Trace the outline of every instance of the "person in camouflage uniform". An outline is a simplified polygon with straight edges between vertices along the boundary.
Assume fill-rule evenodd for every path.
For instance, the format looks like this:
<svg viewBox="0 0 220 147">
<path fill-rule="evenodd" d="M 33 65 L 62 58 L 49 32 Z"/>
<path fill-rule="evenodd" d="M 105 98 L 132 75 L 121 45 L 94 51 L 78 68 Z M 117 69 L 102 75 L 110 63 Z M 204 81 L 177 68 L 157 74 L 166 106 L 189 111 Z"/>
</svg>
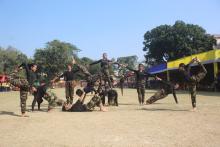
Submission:
<svg viewBox="0 0 220 147">
<path fill-rule="evenodd" d="M 17 77 L 15 73 L 14 73 L 10 75 L 9 79 L 9 83 L 14 86 L 17 87 L 19 87 L 20 91 L 20 99 L 21 115 L 23 117 L 28 117 L 28 115 L 26 115 L 26 103 L 29 90 L 29 84 L 27 80 L 28 79 Z"/>
<path fill-rule="evenodd" d="M 40 105 L 43 101 L 44 98 L 47 102 L 48 100 L 48 111 L 49 111 L 56 106 L 61 106 L 64 102 L 63 100 L 58 98 L 55 93 L 51 91 L 52 90 L 48 87 L 48 83 L 47 85 L 44 80 L 41 83 L 41 85 L 38 89 L 37 97 L 38 103 L 38 109 L 40 109 Z"/>
<path fill-rule="evenodd" d="M 53 81 L 53 82 L 60 79 L 62 77 L 64 77 L 65 85 L 65 92 L 67 103 L 68 103 L 72 104 L 73 102 L 74 90 L 74 86 L 75 86 L 73 82 L 74 82 L 75 74 L 80 70 L 76 69 L 77 70 L 72 69 L 72 65 L 74 65 L 74 63 L 72 64 L 68 64 L 67 67 L 67 71 L 64 71 L 63 74 L 62 74 L 51 81 Z"/>
<path fill-rule="evenodd" d="M 145 89 L 146 81 L 148 77 L 156 77 L 150 74 L 145 71 L 144 66 L 143 64 L 139 64 L 138 66 L 138 70 L 135 70 L 128 67 L 124 65 L 128 70 L 133 71 L 136 76 L 136 85 L 138 96 L 138 100 L 140 105 L 143 105 L 145 100 Z"/>
<path fill-rule="evenodd" d="M 207 71 L 203 64 L 201 64 L 200 60 L 196 57 L 197 58 L 193 58 L 191 62 L 187 65 L 183 64 L 185 63 L 181 63 L 179 64 L 179 68 L 180 76 L 181 76 L 179 80 L 183 79 L 181 80 L 185 82 L 186 82 L 189 88 L 191 94 L 191 98 L 193 110 L 191 111 L 195 111 L 196 109 L 196 87 L 197 83 L 198 83 L 206 76 L 207 72 Z M 199 65 L 200 69 L 200 70 L 197 74 L 191 75 L 191 70 L 190 72 L 191 67 L 190 65 L 194 63 L 197 63 Z"/>
<path fill-rule="evenodd" d="M 111 64 L 119 64 L 116 62 L 114 62 L 110 60 L 108 60 L 107 55 L 106 53 L 103 53 L 103 58 L 90 64 L 91 65 L 97 64 L 100 63 L 101 67 L 101 73 L 103 74 L 102 79 L 103 81 L 104 79 L 106 85 L 107 81 L 109 86 L 112 90 L 113 85 L 111 79 L 109 71 L 110 65 Z"/>
<path fill-rule="evenodd" d="M 83 89 L 84 93 L 85 91 L 84 97 L 86 97 L 86 93 L 87 94 L 91 92 L 95 92 L 93 93 L 98 94 L 99 97 L 101 97 L 102 104 L 104 105 L 105 103 L 105 95 L 106 97 L 109 89 L 110 89 L 108 85 L 102 80 L 102 77 L 103 75 L 99 73 L 95 74 L 93 74 L 89 73 L 88 69 L 84 66 L 80 65 L 77 64 L 77 65 L 80 70 L 85 76 L 85 77 L 87 84 Z M 95 87 L 96 82 L 99 82 L 99 85 L 97 89 Z"/>
<path fill-rule="evenodd" d="M 79 98 L 76 102 L 77 103 L 71 104 L 73 105 L 64 104 L 62 108 L 62 111 L 75 112 L 81 112 L 90 111 L 95 110 L 93 109 L 97 106 L 100 107 L 100 111 L 104 111 L 103 112 L 107 111 L 104 106 L 103 106 L 101 102 L 101 98 L 97 95 L 94 95 L 91 99 L 87 104 L 84 104 L 84 100 L 85 96 L 84 97 L 85 91 L 84 93 L 81 89 L 77 89 L 76 94 L 77 96 L 78 94 Z"/>
<path fill-rule="evenodd" d="M 77 67 L 79 71 L 83 73 L 85 77 L 84 77 L 87 83 L 87 84 L 83 89 L 85 93 L 85 95 L 91 92 L 95 92 L 96 95 L 98 92 L 96 88 L 95 90 L 95 84 L 97 81 L 101 81 L 102 78 L 100 77 L 103 76 L 98 73 L 96 74 L 92 74 L 88 71 L 87 67 L 79 64 L 74 61 L 73 62 Z"/>
<path fill-rule="evenodd" d="M 179 85 L 177 84 L 175 85 L 170 82 L 166 81 L 163 80 L 157 77 L 157 80 L 159 80 L 161 87 L 162 88 L 158 91 L 146 101 L 147 106 L 148 105 L 153 103 L 157 101 L 158 100 L 162 99 L 166 97 L 170 94 L 172 93 L 175 101 L 177 105 L 178 103 L 178 101 L 176 95 L 176 89 L 178 89 Z"/>
<path fill-rule="evenodd" d="M 40 77 L 36 71 L 37 71 L 37 65 L 34 63 L 29 64 L 23 63 L 18 67 L 19 70 L 24 69 L 26 73 L 26 77 L 29 84 L 29 89 L 31 94 L 33 94 L 34 98 L 32 102 L 32 111 L 34 111 L 34 107 L 37 101 L 37 90 L 40 85 L 39 78 L 40 80 Z"/>
<path fill-rule="evenodd" d="M 95 86 L 96 80 L 97 82 L 100 78 L 100 76 L 101 75 L 97 74 L 92 75 L 88 70 L 86 66 L 78 64 L 75 60 L 76 59 L 72 58 L 72 64 L 75 65 L 76 65 L 77 69 L 73 71 L 70 75 L 71 76 L 78 72 L 84 73 L 82 74 L 86 77 L 83 78 L 85 78 L 87 83 L 86 87 L 84 87 L 85 97 L 87 93 L 92 92 L 94 91 L 97 95 L 97 89 L 96 91 Z M 57 77 L 55 78 L 51 81 L 52 83 L 56 81 L 56 80 L 60 78 L 61 77 Z M 69 102 L 67 99 L 67 104 L 69 104 Z"/>
</svg>

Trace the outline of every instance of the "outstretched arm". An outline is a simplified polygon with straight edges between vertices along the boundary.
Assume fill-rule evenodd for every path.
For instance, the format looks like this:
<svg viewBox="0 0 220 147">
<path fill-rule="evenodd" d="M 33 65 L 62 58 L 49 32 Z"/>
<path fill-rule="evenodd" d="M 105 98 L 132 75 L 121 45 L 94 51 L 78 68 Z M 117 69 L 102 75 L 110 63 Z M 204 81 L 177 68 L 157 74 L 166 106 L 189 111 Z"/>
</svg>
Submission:
<svg viewBox="0 0 220 147">
<path fill-rule="evenodd" d="M 101 59 L 99 60 L 89 64 L 90 65 L 94 65 L 100 63 L 102 60 Z"/>
<path fill-rule="evenodd" d="M 80 70 L 79 66 L 75 59 L 74 58 L 73 56 L 72 59 L 72 64 L 77 66 L 77 69 L 73 70 L 72 71 L 73 74 L 79 72 Z"/>
<path fill-rule="evenodd" d="M 147 77 L 152 77 L 156 79 L 157 79 L 156 76 L 147 72 L 146 71 L 144 75 Z"/>
<path fill-rule="evenodd" d="M 50 81 L 53 83 L 59 81 L 61 77 L 62 78 L 64 75 L 64 73 L 60 74 L 62 75 L 57 76 Z"/>
<path fill-rule="evenodd" d="M 80 71 L 87 76 L 91 76 L 91 74 L 85 66 L 78 64 L 76 64 L 76 65 L 78 69 L 77 73 L 79 71 Z"/>
<path fill-rule="evenodd" d="M 28 65 L 25 63 L 23 63 L 17 67 L 20 69 L 25 68 L 23 69 L 28 69 Z"/>
<path fill-rule="evenodd" d="M 26 74 L 27 78 L 29 78 L 30 72 L 28 65 L 29 64 L 23 63 L 21 65 L 20 64 L 16 70 L 17 73 L 19 70 L 25 69 Z"/>
<path fill-rule="evenodd" d="M 111 64 L 114 64 L 120 66 L 121 64 L 120 63 L 116 61 L 109 60 L 107 61 Z"/>
<path fill-rule="evenodd" d="M 138 72 L 138 71 L 131 68 L 127 66 L 124 67 L 127 68 L 127 69 L 136 73 Z"/>
</svg>

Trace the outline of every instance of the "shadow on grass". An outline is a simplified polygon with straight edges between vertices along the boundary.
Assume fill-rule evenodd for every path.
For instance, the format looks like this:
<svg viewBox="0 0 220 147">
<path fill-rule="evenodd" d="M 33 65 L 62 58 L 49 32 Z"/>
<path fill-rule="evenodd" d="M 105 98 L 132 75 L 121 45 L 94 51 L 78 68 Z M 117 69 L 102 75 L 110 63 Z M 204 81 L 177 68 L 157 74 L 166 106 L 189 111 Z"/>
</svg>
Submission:
<svg viewBox="0 0 220 147">
<path fill-rule="evenodd" d="M 36 105 L 34 108 L 34 112 L 48 112 L 48 104 L 42 104 L 40 105 L 40 109 L 39 111 Z M 62 106 L 57 106 L 53 108 L 51 109 L 61 109 Z M 26 108 L 27 112 L 32 112 L 32 109 L 27 109 Z M 27 105 L 27 107 L 32 107 L 32 105 Z"/>
<path fill-rule="evenodd" d="M 136 103 L 119 103 L 119 107 L 121 105 L 129 105 L 138 106 L 136 105 L 140 106 L 139 105 L 138 103 L 134 104 Z M 157 103 L 159 102 L 151 104 L 151 105 L 164 104 L 162 103 Z"/>
<path fill-rule="evenodd" d="M 141 109 L 136 109 L 139 110 L 154 111 L 190 111 L 188 110 L 183 110 L 185 109 L 182 110 L 172 109 L 158 108 L 143 108 Z"/>
<path fill-rule="evenodd" d="M 220 96 L 220 92 L 204 91 L 201 91 L 197 90 L 197 95 L 210 96 L 215 96 L 213 97 Z M 177 95 L 180 94 L 185 94 L 190 96 L 190 94 L 189 90 L 184 91 L 182 90 L 177 90 Z"/>
<path fill-rule="evenodd" d="M 119 105 L 132 105 L 136 106 L 140 104 L 128 103 L 120 103 L 117 105 L 121 106 Z"/>
<path fill-rule="evenodd" d="M 43 109 L 41 108 L 40 110 L 36 109 L 34 109 L 34 112 L 48 112 L 48 109 Z M 32 109 L 28 109 L 25 111 L 29 112 L 33 112 Z"/>
<path fill-rule="evenodd" d="M 0 111 L 0 115 L 8 115 L 13 116 L 20 117 L 22 116 L 14 113 L 15 112 L 4 111 Z"/>
</svg>

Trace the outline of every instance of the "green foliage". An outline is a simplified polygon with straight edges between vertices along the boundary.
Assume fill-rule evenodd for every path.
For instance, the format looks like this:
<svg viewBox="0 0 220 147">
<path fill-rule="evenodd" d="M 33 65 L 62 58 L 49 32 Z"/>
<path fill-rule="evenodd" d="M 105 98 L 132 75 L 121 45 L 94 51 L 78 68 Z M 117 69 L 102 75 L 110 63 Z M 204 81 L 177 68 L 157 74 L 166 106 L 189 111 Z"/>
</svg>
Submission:
<svg viewBox="0 0 220 147">
<path fill-rule="evenodd" d="M 134 69 L 136 67 L 137 63 L 137 60 L 138 58 L 135 54 L 134 56 L 130 56 L 122 57 L 117 58 L 117 62 L 119 62 L 121 64 L 127 64 L 128 66 L 129 67 Z"/>
<path fill-rule="evenodd" d="M 182 21 L 176 21 L 174 25 L 173 26 L 167 25 L 162 25 L 155 28 L 150 31 L 147 31 L 144 36 L 144 43 L 143 41 L 144 46 L 143 50 L 147 52 L 146 53 L 145 57 L 148 64 L 156 64 L 161 63 L 166 61 L 170 61 L 186 56 L 190 56 L 188 55 L 204 52 L 213 49 L 213 45 L 215 45 L 216 41 L 213 36 L 207 34 L 205 30 L 201 27 L 197 25 L 189 24 L 187 24 Z"/>
<path fill-rule="evenodd" d="M 127 64 L 128 66 L 129 67 L 133 69 L 135 69 L 136 65 L 137 67 L 138 61 L 137 63 L 138 58 L 135 54 L 134 56 L 119 57 L 117 58 L 117 62 L 121 64 Z M 122 75 L 126 73 L 126 71 L 129 71 L 125 68 L 119 68 L 118 72 L 116 67 L 115 71 L 116 69 L 118 76 Z"/>
<path fill-rule="evenodd" d="M 72 57 L 75 56 L 76 56 L 76 54 L 79 50 L 77 47 L 69 43 L 58 41 L 60 40 L 54 40 L 52 41 L 47 43 L 45 48 L 40 49 L 36 49 L 36 51 L 34 55 L 34 59 L 35 61 L 39 66 L 40 73 L 41 72 L 43 72 L 47 74 L 51 78 L 58 74 L 62 73 L 65 70 L 67 66 L 67 64 L 71 63 Z"/>
<path fill-rule="evenodd" d="M 15 67 L 24 62 L 28 62 L 28 60 L 27 56 L 15 48 L 10 46 L 8 48 L 4 49 L 5 48 L 0 48 L 0 73 L 8 73 L 12 72 L 15 68 Z"/>
</svg>

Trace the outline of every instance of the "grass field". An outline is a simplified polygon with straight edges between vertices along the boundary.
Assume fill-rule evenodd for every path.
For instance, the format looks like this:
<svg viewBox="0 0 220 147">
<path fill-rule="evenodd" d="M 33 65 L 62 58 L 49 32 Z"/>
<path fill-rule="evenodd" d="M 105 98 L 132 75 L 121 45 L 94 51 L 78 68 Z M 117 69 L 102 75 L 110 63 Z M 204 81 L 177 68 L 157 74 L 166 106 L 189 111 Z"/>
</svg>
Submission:
<svg viewBox="0 0 220 147">
<path fill-rule="evenodd" d="M 0 93 L 0 147 L 62 147 L 85 146 L 89 147 L 98 146 L 106 147 L 115 146 L 128 146 L 132 147 L 135 146 L 152 147 L 156 146 L 169 147 L 185 146 L 194 147 L 220 147 L 220 93 L 204 92 L 198 92 L 197 99 L 198 112 L 193 112 L 189 111 L 191 108 L 191 102 L 189 94 L 184 92 L 179 92 L 177 96 L 179 100 L 179 105 L 175 104 L 172 95 L 151 105 L 139 106 L 137 100 L 137 94 L 135 89 L 125 89 L 124 96 L 119 95 L 119 107 L 108 107 L 109 112 L 102 112 L 98 111 L 98 107 L 95 112 L 61 112 L 60 107 L 55 108 L 52 112 L 48 113 L 46 112 L 47 106 L 47 102 L 44 101 L 42 109 L 45 111 L 27 112 L 30 117 L 26 118 L 19 117 L 20 113 L 19 100 L 19 92 L 10 92 Z M 64 89 L 55 89 L 54 91 L 60 98 L 64 99 Z M 146 90 L 146 98 L 150 97 L 155 91 L 151 90 Z M 29 110 L 32 101 L 33 97 L 29 96 L 27 104 Z"/>
</svg>

